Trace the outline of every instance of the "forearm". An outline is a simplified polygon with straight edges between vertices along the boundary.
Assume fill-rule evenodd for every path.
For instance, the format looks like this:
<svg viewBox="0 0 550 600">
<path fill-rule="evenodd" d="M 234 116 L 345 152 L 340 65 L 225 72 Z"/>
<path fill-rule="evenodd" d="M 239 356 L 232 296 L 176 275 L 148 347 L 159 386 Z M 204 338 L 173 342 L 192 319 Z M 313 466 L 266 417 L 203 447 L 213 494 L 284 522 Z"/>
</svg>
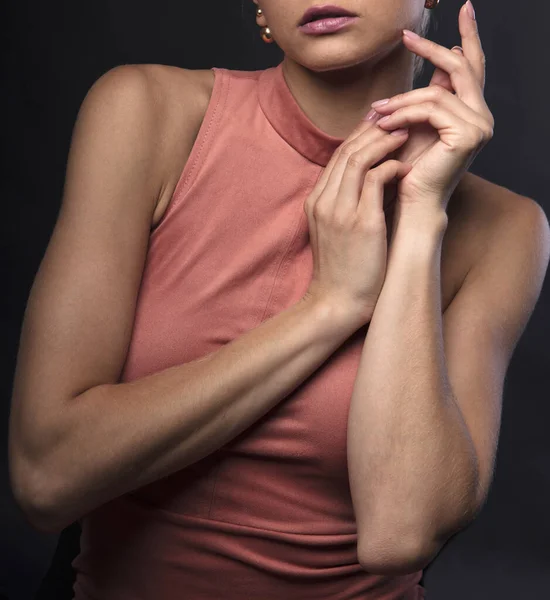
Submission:
<svg viewBox="0 0 550 600">
<path fill-rule="evenodd" d="M 131 382 L 97 386 L 64 403 L 57 442 L 37 464 L 37 490 L 47 490 L 49 500 L 44 508 L 44 523 L 57 523 L 54 527 L 62 527 L 111 499 L 175 472 L 213 452 L 238 435 L 289 394 L 328 358 L 355 330 L 349 323 L 343 323 L 326 303 L 301 301 L 206 357 L 161 371 Z"/>
<path fill-rule="evenodd" d="M 348 461 L 350 484 L 357 522 L 359 543 L 365 555 L 369 555 L 369 548 L 391 550 L 394 541 L 403 544 L 406 550 L 440 538 L 456 525 L 465 521 L 472 505 L 477 473 L 474 446 L 460 411 L 454 400 L 448 379 L 444 354 L 440 293 L 440 268 L 441 246 L 445 226 L 428 223 L 424 229 L 397 228 L 390 251 L 386 278 L 366 336 L 350 406 L 348 429 Z"/>
</svg>

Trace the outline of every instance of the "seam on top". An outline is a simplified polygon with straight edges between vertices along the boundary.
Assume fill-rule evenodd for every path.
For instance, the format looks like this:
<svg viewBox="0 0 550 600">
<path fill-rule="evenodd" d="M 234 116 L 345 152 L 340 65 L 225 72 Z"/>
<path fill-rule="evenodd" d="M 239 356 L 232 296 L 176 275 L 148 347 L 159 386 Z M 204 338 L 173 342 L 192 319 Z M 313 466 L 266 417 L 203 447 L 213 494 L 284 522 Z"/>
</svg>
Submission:
<svg viewBox="0 0 550 600">
<path fill-rule="evenodd" d="M 253 525 L 232 522 L 217 518 L 200 516 L 177 512 L 165 509 L 158 506 L 153 506 L 153 510 L 178 518 L 196 519 L 198 520 L 222 523 L 227 525 L 246 528 L 269 532 L 303 536 L 309 537 L 318 536 L 357 536 L 357 530 L 340 533 L 328 533 L 324 532 L 320 533 L 307 531 L 301 532 L 286 530 L 281 530 L 270 528 L 253 526 Z"/>
<path fill-rule="evenodd" d="M 299 234 L 303 227 L 303 223 L 308 218 L 303 209 L 305 203 L 302 203 L 302 209 L 296 223 L 292 223 L 295 228 L 285 250 L 282 255 L 275 275 L 273 281 L 268 299 L 261 318 L 257 326 L 270 318 L 269 313 L 269 309 L 272 304 L 272 300 L 276 294 L 276 284 L 280 277 L 280 274 L 283 279 L 289 267 L 289 260 L 290 252 Z M 322 169 L 319 174 L 315 174 L 309 184 L 309 190 L 308 195 L 310 194 L 316 184 L 322 173 Z M 308 221 L 305 226 L 309 227 Z"/>
<path fill-rule="evenodd" d="M 229 93 L 230 79 L 223 68 L 212 67 L 215 77 L 210 99 L 194 143 L 180 174 L 168 205 L 162 219 L 154 229 L 152 233 L 162 229 L 162 225 L 169 220 L 171 215 L 186 196 L 188 191 L 200 171 L 201 158 L 212 142 L 214 130 L 217 126 L 224 111 Z"/>
<path fill-rule="evenodd" d="M 200 166 L 199 160 L 203 152 L 211 142 L 213 138 L 211 134 L 214 128 L 218 123 L 220 119 L 220 115 L 223 114 L 228 96 L 228 89 L 230 85 L 230 79 L 226 74 L 225 70 L 217 68 L 213 70 L 215 78 L 212 93 L 207 109 L 196 140 L 192 150 L 191 164 L 186 177 L 184 178 L 180 189 L 175 188 L 179 195 L 176 199 L 178 203 L 183 196 L 184 196 L 196 177 L 198 171 L 195 167 Z M 221 75 L 218 87 L 216 86 L 218 75 Z M 220 108 L 222 98 L 223 96 L 223 105 L 221 110 L 217 110 Z M 194 153 L 196 142 L 200 142 Z M 214 103 L 211 110 L 210 103 Z M 203 125 L 207 126 L 205 131 Z"/>
</svg>

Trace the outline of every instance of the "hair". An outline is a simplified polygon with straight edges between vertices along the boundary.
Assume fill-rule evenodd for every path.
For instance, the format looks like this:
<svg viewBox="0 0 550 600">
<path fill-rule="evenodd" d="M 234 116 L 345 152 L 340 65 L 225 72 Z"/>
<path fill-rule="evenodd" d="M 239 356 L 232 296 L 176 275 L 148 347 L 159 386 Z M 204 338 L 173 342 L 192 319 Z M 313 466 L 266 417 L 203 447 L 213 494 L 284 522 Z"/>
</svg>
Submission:
<svg viewBox="0 0 550 600">
<path fill-rule="evenodd" d="M 431 17 L 434 11 L 429 9 L 424 9 L 424 13 L 421 20 L 420 24 L 415 32 L 422 37 L 426 37 L 431 25 L 432 21 Z M 425 63 L 425 59 L 419 55 L 415 55 L 414 61 L 413 76 L 414 83 L 419 78 L 423 71 L 423 68 Z"/>
</svg>

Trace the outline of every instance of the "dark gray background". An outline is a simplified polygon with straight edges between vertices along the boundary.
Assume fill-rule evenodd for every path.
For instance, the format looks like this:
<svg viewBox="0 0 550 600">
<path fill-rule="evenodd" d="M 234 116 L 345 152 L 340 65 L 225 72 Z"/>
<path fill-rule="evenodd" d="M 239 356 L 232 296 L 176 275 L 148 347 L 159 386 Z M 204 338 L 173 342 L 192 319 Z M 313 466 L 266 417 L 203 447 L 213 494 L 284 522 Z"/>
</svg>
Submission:
<svg viewBox="0 0 550 600">
<path fill-rule="evenodd" d="M 266 45 L 260 39 L 252 1 L 180 2 L 130 0 L 83 2 L 33 2 L 26 0 L 4 0 L 0 15 L 2 132 L 3 157 L 0 187 L 4 215 L 1 238 L 4 291 L 0 298 L 4 352 L 2 386 L 2 435 L 6 441 L 12 381 L 22 316 L 29 290 L 52 231 L 59 208 L 71 133 L 79 106 L 92 83 L 112 66 L 128 63 L 162 63 L 200 70 L 214 66 L 247 70 L 261 69 L 277 64 L 283 58 L 275 44 Z M 452 539 L 425 572 L 424 582 L 429 600 L 550 599 L 550 466 L 548 376 L 550 327 L 547 314 L 548 288 L 545 284 L 539 303 L 515 352 L 507 376 L 496 474 L 487 504 L 475 523 Z M 477 158 L 470 171 L 534 199 L 548 212 L 550 125 L 547 117 L 548 95 L 542 85 L 550 72 L 550 55 L 547 45 L 550 5 L 544 2 L 474 1 L 487 62 L 486 99 L 496 119 L 495 137 Z M 0 600 L 32 599 L 51 563 L 59 536 L 40 533 L 28 525 L 11 497 L 7 471 L 7 444 L 3 446 L 0 491 Z M 51 572 L 40 598 L 71 599 L 71 560 L 78 546 L 78 528 L 73 526 L 64 530 Z M 456 22 L 461 1 L 442 0 L 428 37 L 448 47 L 461 43 Z M 434 67 L 428 62 L 417 88 L 427 85 Z"/>
</svg>

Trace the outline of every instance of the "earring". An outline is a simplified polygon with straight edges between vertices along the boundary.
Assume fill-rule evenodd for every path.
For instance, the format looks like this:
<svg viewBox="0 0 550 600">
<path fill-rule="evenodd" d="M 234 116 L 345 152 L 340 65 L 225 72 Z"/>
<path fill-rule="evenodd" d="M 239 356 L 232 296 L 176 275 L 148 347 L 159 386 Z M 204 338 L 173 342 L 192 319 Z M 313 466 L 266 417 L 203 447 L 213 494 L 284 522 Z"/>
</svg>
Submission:
<svg viewBox="0 0 550 600">
<path fill-rule="evenodd" d="M 268 43 L 272 43 L 274 41 L 269 27 L 266 26 L 261 28 L 261 36 L 264 42 Z M 261 8 L 257 8 L 256 13 L 257 16 L 262 16 L 263 12 Z"/>
<path fill-rule="evenodd" d="M 426 0 L 425 3 L 425 8 L 430 9 L 435 9 L 439 3 L 439 0 Z"/>
<path fill-rule="evenodd" d="M 272 43 L 274 41 L 269 27 L 263 27 L 261 30 L 261 36 L 264 42 L 268 43 Z"/>
</svg>

